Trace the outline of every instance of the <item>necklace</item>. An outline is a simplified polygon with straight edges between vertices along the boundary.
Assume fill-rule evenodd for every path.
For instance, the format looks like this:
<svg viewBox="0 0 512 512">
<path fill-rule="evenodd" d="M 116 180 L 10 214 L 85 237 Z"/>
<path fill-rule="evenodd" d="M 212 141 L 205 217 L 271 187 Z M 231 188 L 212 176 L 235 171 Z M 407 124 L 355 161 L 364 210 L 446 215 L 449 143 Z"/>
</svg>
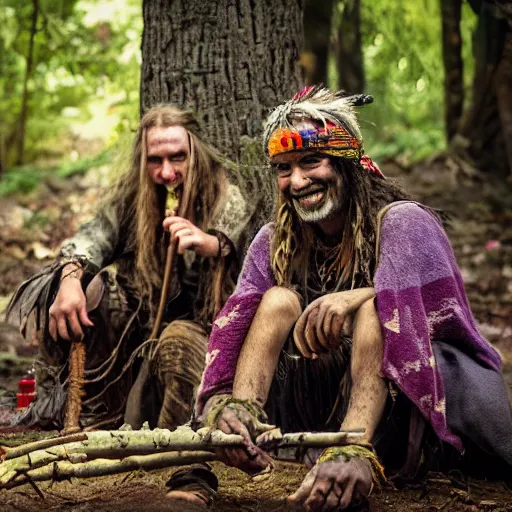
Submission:
<svg viewBox="0 0 512 512">
<path fill-rule="evenodd" d="M 322 294 L 332 290 L 336 283 L 337 269 L 336 261 L 340 258 L 340 244 L 330 247 L 325 246 L 319 242 L 317 246 L 315 247 L 313 257 L 314 263 L 313 276 L 313 280 Z"/>
</svg>

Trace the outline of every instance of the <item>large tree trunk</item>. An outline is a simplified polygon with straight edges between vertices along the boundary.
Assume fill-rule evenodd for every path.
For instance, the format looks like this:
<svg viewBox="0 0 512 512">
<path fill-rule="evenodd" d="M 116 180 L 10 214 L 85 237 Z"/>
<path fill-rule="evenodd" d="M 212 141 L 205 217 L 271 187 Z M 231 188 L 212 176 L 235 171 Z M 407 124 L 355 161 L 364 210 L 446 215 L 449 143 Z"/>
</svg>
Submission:
<svg viewBox="0 0 512 512">
<path fill-rule="evenodd" d="M 261 133 L 263 120 L 271 108 L 297 91 L 302 84 L 298 59 L 303 40 L 302 14 L 303 0 L 294 0 L 284 3 L 268 0 L 250 1 L 220 0 L 216 1 L 194 0 L 143 0 L 144 29 L 142 46 L 141 105 L 142 112 L 158 102 L 174 102 L 182 105 L 186 104 L 197 110 L 206 130 L 207 139 L 224 154 L 238 162 L 242 161 L 241 137 L 257 138 Z"/>
<path fill-rule="evenodd" d="M 228 176 L 231 182 L 238 185 L 245 198 L 251 219 L 242 236 L 241 243 L 246 249 L 256 232 L 271 217 L 275 195 L 275 178 L 263 165 L 264 160 L 260 138 L 263 120 L 272 108 L 291 96 L 302 87 L 299 53 L 303 40 L 303 0 L 293 0 L 283 3 L 272 0 L 143 0 L 144 29 L 142 45 L 141 112 L 158 103 L 171 102 L 192 107 L 197 112 L 205 130 L 205 138 L 223 154 L 238 164 L 235 168 L 228 168 Z"/>
<path fill-rule="evenodd" d="M 463 111 L 464 97 L 463 70 L 463 63 L 461 50 L 462 46 L 462 42 L 460 30 L 461 12 L 461 0 L 453 0 L 449 1 L 441 0 L 442 30 L 443 43 L 444 81 L 445 115 L 446 136 L 448 141 L 455 135 Z"/>
<path fill-rule="evenodd" d="M 305 37 L 304 46 L 304 51 L 301 57 L 301 61 L 305 72 L 305 76 L 307 85 L 322 84 L 328 85 L 328 61 L 330 48 L 331 30 L 331 23 L 333 8 L 337 3 L 332 0 L 323 0 L 319 3 L 318 0 L 306 0 L 304 16 L 304 33 Z"/>
</svg>

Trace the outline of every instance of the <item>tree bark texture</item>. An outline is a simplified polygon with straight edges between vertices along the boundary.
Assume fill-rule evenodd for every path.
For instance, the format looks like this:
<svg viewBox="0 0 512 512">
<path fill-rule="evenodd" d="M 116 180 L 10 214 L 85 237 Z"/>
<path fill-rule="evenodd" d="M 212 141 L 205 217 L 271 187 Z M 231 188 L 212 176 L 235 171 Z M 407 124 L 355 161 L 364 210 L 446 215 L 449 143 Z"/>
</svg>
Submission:
<svg viewBox="0 0 512 512">
<path fill-rule="evenodd" d="M 442 28 L 443 55 L 444 71 L 445 125 L 447 140 L 450 141 L 457 131 L 461 116 L 463 112 L 464 98 L 462 47 L 462 41 L 460 29 L 461 13 L 461 0 L 440 0 L 441 6 Z"/>
<path fill-rule="evenodd" d="M 303 40 L 303 0 L 291 0 L 285 3 L 271 0 L 143 0 L 144 28 L 142 46 L 143 59 L 141 77 L 141 113 L 157 103 L 171 102 L 192 107 L 197 111 L 206 131 L 206 139 L 225 155 L 237 162 L 242 160 L 243 146 L 240 142 L 243 137 L 256 138 L 262 133 L 262 122 L 271 108 L 288 98 L 301 88 L 302 82 L 298 59 Z"/>
<path fill-rule="evenodd" d="M 343 0 L 341 13 L 338 17 L 334 49 L 336 56 L 338 75 L 338 87 L 352 93 L 362 93 L 365 85 L 361 29 L 361 4 L 360 0 Z"/>
</svg>

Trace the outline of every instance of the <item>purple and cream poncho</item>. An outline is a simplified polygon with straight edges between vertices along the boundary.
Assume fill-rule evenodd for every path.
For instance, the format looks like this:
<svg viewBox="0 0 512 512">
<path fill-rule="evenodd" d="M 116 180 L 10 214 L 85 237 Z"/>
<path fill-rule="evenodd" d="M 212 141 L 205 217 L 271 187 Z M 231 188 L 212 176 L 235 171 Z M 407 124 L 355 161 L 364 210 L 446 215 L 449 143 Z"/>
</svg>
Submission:
<svg viewBox="0 0 512 512">
<path fill-rule="evenodd" d="M 400 202 L 390 208 L 383 217 L 381 226 L 379 260 L 374 279 L 376 306 L 384 338 L 384 357 L 381 370 L 383 377 L 392 381 L 418 408 L 441 440 L 463 451 L 462 440 L 448 428 L 446 413 L 446 397 L 443 379 L 437 364 L 433 349 L 433 340 L 455 340 L 459 348 L 487 367 L 501 373 L 501 360 L 499 355 L 479 333 L 470 310 L 463 283 L 450 243 L 438 220 L 415 202 Z M 270 265 L 270 243 L 273 230 L 272 224 L 267 224 L 259 232 L 251 244 L 235 291 L 216 318 L 211 334 L 204 372 L 196 406 L 196 413 L 200 414 L 207 399 L 213 395 L 231 392 L 239 354 L 263 294 L 276 284 Z"/>
</svg>

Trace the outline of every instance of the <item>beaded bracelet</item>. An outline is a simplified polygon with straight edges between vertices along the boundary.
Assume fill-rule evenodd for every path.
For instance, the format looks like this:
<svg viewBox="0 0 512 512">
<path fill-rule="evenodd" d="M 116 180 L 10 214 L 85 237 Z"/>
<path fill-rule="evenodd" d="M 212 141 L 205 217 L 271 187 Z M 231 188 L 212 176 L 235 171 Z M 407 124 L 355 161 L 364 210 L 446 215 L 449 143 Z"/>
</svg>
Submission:
<svg viewBox="0 0 512 512">
<path fill-rule="evenodd" d="M 68 278 L 75 278 L 80 280 L 82 276 L 78 276 L 79 272 L 83 272 L 83 268 L 80 264 L 76 263 L 70 263 L 65 266 L 70 265 L 72 265 L 76 268 L 65 273 L 63 271 L 60 277 L 60 282 L 61 282 Z"/>
</svg>

